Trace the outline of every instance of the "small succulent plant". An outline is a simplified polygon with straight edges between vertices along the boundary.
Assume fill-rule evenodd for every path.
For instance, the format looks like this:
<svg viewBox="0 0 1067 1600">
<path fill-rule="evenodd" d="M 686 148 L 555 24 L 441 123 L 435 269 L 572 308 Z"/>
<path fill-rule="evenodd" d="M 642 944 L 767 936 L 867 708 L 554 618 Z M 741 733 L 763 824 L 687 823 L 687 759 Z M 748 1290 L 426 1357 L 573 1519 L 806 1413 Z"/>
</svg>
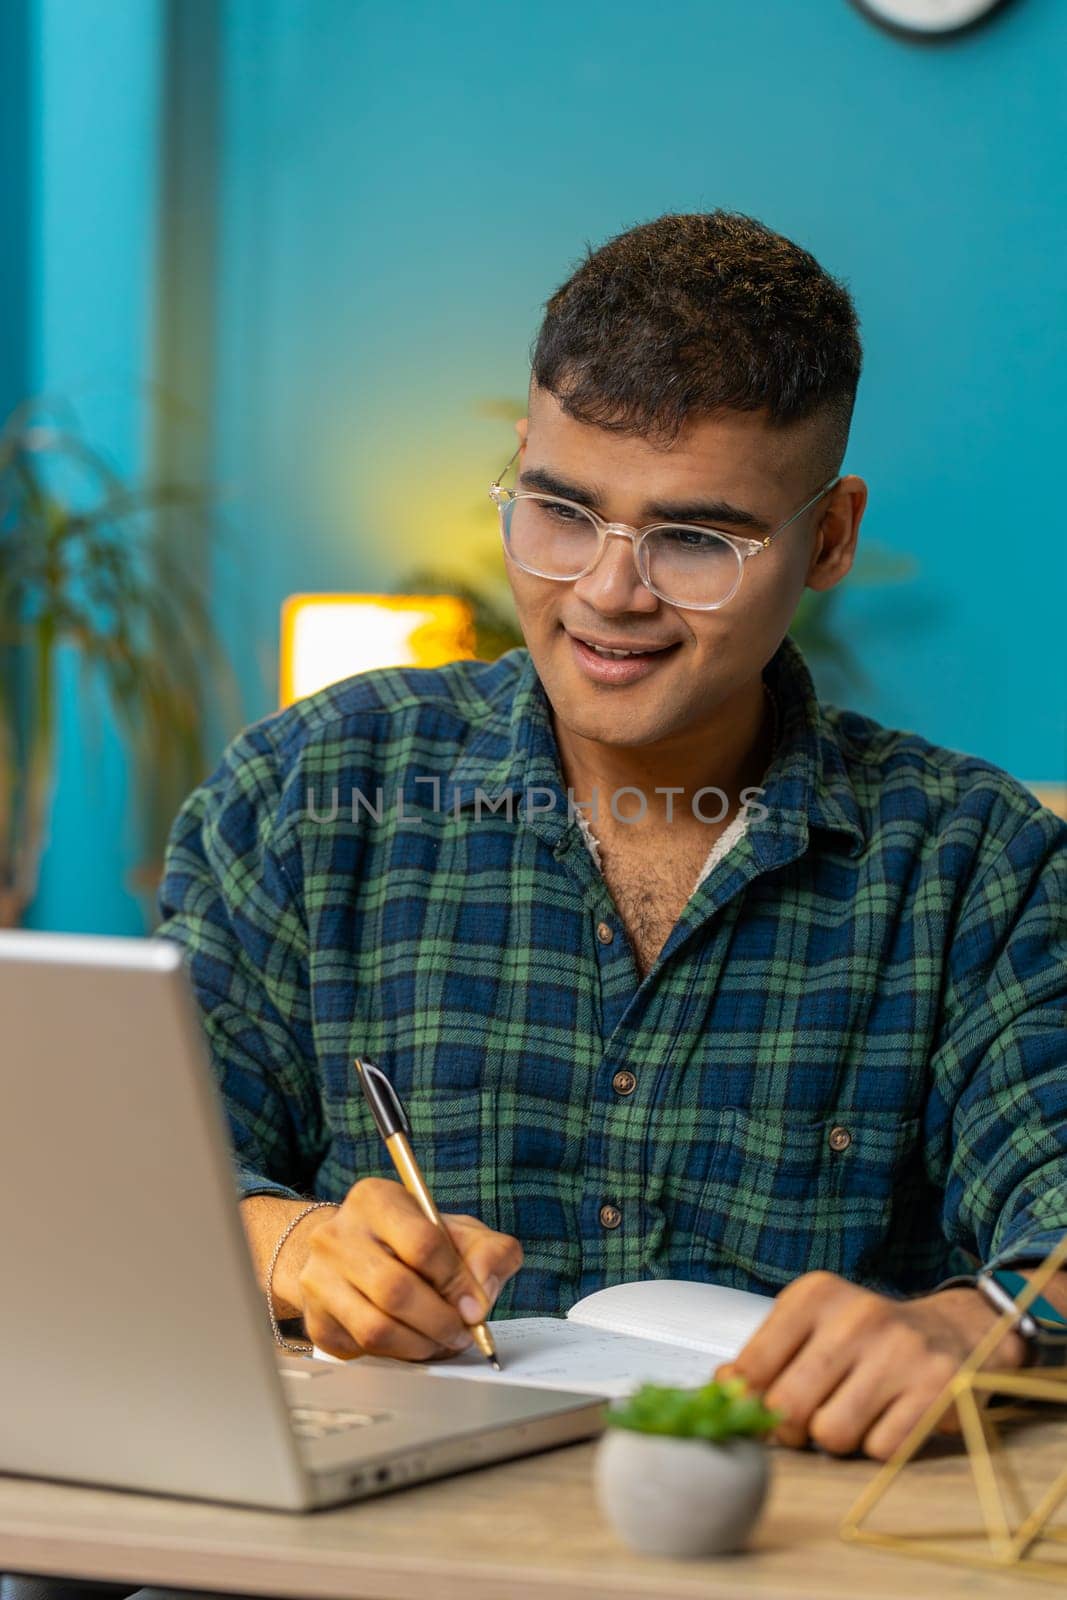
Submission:
<svg viewBox="0 0 1067 1600">
<path fill-rule="evenodd" d="M 607 1425 L 642 1433 L 704 1439 L 715 1443 L 738 1437 L 757 1437 L 768 1433 L 782 1418 L 780 1413 L 768 1409 L 760 1398 L 750 1393 L 743 1380 L 735 1378 L 723 1382 L 713 1381 L 696 1388 L 677 1388 L 646 1384 L 635 1390 L 623 1403 L 609 1407 L 606 1415 Z"/>
</svg>

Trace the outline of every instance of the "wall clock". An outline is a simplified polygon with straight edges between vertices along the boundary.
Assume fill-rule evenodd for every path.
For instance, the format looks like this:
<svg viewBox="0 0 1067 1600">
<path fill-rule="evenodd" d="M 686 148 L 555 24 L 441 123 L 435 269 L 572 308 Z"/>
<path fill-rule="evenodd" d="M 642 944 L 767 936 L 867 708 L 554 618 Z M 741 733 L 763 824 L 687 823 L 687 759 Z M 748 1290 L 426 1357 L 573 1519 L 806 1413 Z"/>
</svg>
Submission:
<svg viewBox="0 0 1067 1600">
<path fill-rule="evenodd" d="M 958 34 L 986 20 L 1006 5 L 1009 0 L 852 0 L 852 4 L 864 15 L 894 32 L 912 39 L 936 39 Z"/>
</svg>

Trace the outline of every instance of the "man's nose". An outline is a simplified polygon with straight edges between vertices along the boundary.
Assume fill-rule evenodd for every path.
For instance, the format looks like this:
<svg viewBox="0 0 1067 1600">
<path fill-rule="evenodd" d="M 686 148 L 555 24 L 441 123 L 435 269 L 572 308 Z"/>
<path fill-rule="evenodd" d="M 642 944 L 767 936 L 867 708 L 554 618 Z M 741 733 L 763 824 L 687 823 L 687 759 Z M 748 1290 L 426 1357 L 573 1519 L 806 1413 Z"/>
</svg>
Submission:
<svg viewBox="0 0 1067 1600">
<path fill-rule="evenodd" d="M 654 611 L 660 602 L 643 582 L 638 568 L 634 542 L 625 535 L 608 533 L 596 564 L 590 572 L 575 582 L 575 593 L 581 590 L 579 597 L 597 609 L 605 612 Z"/>
</svg>

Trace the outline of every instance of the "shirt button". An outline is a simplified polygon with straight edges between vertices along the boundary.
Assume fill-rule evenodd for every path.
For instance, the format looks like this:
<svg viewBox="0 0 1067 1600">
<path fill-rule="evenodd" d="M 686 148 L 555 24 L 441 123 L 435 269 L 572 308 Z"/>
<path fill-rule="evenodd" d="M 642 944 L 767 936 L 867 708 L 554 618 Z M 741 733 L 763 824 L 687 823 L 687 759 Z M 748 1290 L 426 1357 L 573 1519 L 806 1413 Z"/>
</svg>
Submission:
<svg viewBox="0 0 1067 1600">
<path fill-rule="evenodd" d="M 608 923 L 601 921 L 597 926 L 596 932 L 599 942 L 604 945 L 608 945 L 612 943 L 614 938 L 614 931 Z"/>
<path fill-rule="evenodd" d="M 618 1228 L 622 1220 L 621 1211 L 616 1205 L 606 1204 L 600 1208 L 599 1219 L 603 1227 L 610 1229 Z"/>
<path fill-rule="evenodd" d="M 630 1070 L 620 1070 L 614 1074 L 612 1081 L 612 1088 L 620 1095 L 629 1095 L 635 1090 L 637 1080 L 635 1076 Z"/>
<path fill-rule="evenodd" d="M 828 1142 L 831 1149 L 836 1152 L 842 1152 L 848 1148 L 852 1141 L 852 1134 L 846 1127 L 838 1125 L 832 1128 L 828 1137 Z"/>
</svg>

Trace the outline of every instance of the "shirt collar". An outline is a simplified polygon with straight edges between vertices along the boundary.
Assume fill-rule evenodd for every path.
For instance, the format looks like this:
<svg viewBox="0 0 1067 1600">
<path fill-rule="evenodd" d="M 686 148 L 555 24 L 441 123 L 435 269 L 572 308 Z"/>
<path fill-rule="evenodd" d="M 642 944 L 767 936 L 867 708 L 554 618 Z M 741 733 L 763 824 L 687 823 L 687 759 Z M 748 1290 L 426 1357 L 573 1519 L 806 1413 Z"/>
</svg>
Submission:
<svg viewBox="0 0 1067 1600">
<path fill-rule="evenodd" d="M 753 835 L 761 841 L 776 835 L 806 843 L 808 830 L 816 828 L 849 836 L 849 854 L 856 854 L 867 841 L 862 818 L 834 719 L 819 700 L 803 654 L 794 640 L 787 634 L 763 674 L 780 708 L 779 744 L 764 779 L 762 803 L 769 813 L 768 822 L 754 826 Z"/>
<path fill-rule="evenodd" d="M 778 743 L 772 763 L 765 774 L 761 802 L 768 816 L 750 823 L 749 836 L 767 867 L 797 855 L 806 845 L 811 828 L 847 835 L 849 854 L 856 854 L 866 841 L 861 815 L 834 723 L 818 699 L 809 670 L 799 646 L 787 634 L 763 672 L 779 709 Z M 547 697 L 527 650 L 514 650 L 517 668 L 510 701 L 482 725 L 456 763 L 451 776 L 450 807 L 459 810 L 474 805 L 479 794 L 484 808 L 498 807 L 503 815 L 508 793 L 514 797 L 509 815 L 522 820 L 524 806 L 537 790 L 533 805 L 548 805 L 548 793 L 554 797 L 554 811 L 534 813 L 539 828 L 557 840 L 568 827 L 566 792 Z"/>
<path fill-rule="evenodd" d="M 508 653 L 517 664 L 509 702 L 500 706 L 498 712 L 483 724 L 460 756 L 451 775 L 451 805 L 458 809 L 473 805 L 480 794 L 482 802 L 495 803 L 509 792 L 519 798 L 539 785 L 553 790 L 566 801 L 557 743 L 551 724 L 549 703 L 528 651 L 520 648 Z"/>
</svg>

